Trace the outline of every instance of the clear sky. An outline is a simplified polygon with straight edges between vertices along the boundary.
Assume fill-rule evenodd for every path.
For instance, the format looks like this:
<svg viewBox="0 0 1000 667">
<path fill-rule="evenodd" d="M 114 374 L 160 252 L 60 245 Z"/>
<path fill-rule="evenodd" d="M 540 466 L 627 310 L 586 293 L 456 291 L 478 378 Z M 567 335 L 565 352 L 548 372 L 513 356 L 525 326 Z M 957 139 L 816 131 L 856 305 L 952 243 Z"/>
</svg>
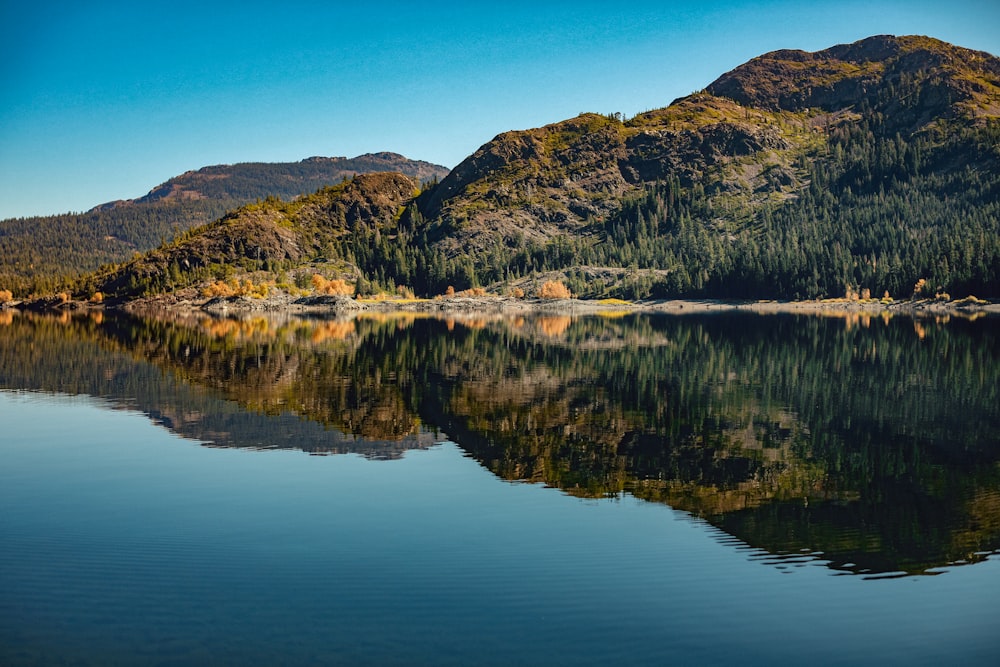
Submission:
<svg viewBox="0 0 1000 667">
<path fill-rule="evenodd" d="M 0 0 L 0 218 L 85 210 L 105 201 L 140 196 L 170 177 L 205 165 L 253 161 L 296 161 L 313 155 L 344 156 L 387 150 L 452 167 L 501 131 L 541 126 L 589 111 L 631 114 L 663 106 L 710 83 L 721 74 L 759 54 L 780 48 L 815 50 L 877 34 L 922 34 L 1000 55 L 1000 0 L 694 1 L 440 2 L 211 2 Z"/>
</svg>

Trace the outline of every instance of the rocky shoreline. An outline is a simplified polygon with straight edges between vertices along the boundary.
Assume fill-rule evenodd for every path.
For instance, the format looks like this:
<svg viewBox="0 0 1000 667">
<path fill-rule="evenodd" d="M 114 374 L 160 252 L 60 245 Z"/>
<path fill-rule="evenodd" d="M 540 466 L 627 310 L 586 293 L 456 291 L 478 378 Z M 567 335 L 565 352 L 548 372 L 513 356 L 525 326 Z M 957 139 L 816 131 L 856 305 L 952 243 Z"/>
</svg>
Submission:
<svg viewBox="0 0 1000 667">
<path fill-rule="evenodd" d="M 492 295 L 440 297 L 431 299 L 356 299 L 344 296 L 296 296 L 282 292 L 260 299 L 237 296 L 206 299 L 192 291 L 152 297 L 119 303 L 93 303 L 82 301 L 58 301 L 53 299 L 5 303 L 1 307 L 41 312 L 98 309 L 119 310 L 142 315 L 203 313 L 218 317 L 229 317 L 263 313 L 311 316 L 343 316 L 366 312 L 401 312 L 448 315 L 464 314 L 539 314 L 582 315 L 604 313 L 656 313 L 677 315 L 733 312 L 768 314 L 902 314 L 914 316 L 937 316 L 946 315 L 967 316 L 1000 315 L 1000 303 L 969 297 L 960 300 L 914 299 L 897 301 L 832 299 L 808 301 L 725 301 L 709 299 L 656 300 L 631 302 L 614 299 L 599 300 L 518 298 Z"/>
</svg>

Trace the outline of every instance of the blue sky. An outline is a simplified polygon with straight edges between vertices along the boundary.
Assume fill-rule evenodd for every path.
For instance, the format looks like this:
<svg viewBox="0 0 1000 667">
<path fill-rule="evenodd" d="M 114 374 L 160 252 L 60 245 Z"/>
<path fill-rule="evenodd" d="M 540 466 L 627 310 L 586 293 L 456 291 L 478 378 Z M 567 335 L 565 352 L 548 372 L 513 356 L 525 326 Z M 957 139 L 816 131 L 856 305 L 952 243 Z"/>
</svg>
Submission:
<svg viewBox="0 0 1000 667">
<path fill-rule="evenodd" d="M 756 55 L 779 48 L 815 50 L 877 34 L 927 34 L 963 46 L 1000 54 L 1000 4 L 994 0 L 803 2 L 799 1 L 611 2 L 295 2 L 69 2 L 0 0 L 0 218 L 85 210 L 105 201 L 140 196 L 172 176 L 207 165 L 251 161 L 294 161 L 315 155 L 346 157 L 385 149 L 452 167 L 499 132 L 540 126 L 588 111 L 632 114 L 666 105 Z"/>
</svg>

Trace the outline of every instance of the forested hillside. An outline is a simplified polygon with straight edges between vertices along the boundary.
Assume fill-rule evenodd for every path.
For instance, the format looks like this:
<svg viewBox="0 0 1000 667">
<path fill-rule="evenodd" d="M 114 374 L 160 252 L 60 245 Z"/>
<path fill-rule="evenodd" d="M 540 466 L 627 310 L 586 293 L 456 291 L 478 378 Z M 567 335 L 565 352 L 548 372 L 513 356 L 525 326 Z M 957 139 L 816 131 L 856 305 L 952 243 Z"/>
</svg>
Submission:
<svg viewBox="0 0 1000 667">
<path fill-rule="evenodd" d="M 629 120 L 588 115 L 537 129 L 500 135 L 461 164 L 420 202 L 432 236 L 447 254 L 473 264 L 480 282 L 514 281 L 531 272 L 561 270 L 573 291 L 582 295 L 755 297 L 814 298 L 859 293 L 909 295 L 920 280 L 924 291 L 1000 295 L 1000 59 L 928 38 L 879 36 L 818 52 L 778 51 L 755 59 L 720 78 L 705 90 Z"/>
<path fill-rule="evenodd" d="M 578 248 L 572 253 L 582 264 L 631 268 L 615 291 L 622 296 L 707 296 L 742 298 L 810 298 L 859 294 L 909 296 L 919 280 L 924 279 L 924 293 L 1000 295 L 1000 174 L 995 167 L 1000 161 L 1000 124 L 993 122 L 984 128 L 956 132 L 942 141 L 923 135 L 906 140 L 864 123 L 833 129 L 829 142 L 829 156 L 811 162 L 805 170 L 808 184 L 785 202 L 757 208 L 706 195 L 698 188 L 683 189 L 676 180 L 645 185 L 640 193 L 628 198 L 619 212 L 594 229 L 603 242 Z M 562 253 L 540 253 L 540 268 L 571 269 Z M 582 272 L 575 270 L 571 286 L 580 292 L 589 290 Z M 961 169 L 953 169 L 954 162 L 966 162 Z"/>
<path fill-rule="evenodd" d="M 361 175 L 292 202 L 285 202 L 274 198 L 241 207 L 212 224 L 184 232 L 175 240 L 120 266 L 110 265 L 83 280 L 84 292 L 98 291 L 111 298 L 126 298 L 167 291 L 259 273 L 266 274 L 269 280 L 254 276 L 258 282 L 281 283 L 287 289 L 296 278 L 303 278 L 306 285 L 315 271 L 322 270 L 347 276 L 352 283 L 365 278 L 355 267 L 357 261 L 353 251 L 363 252 L 369 240 L 385 235 L 386 241 L 405 247 L 405 237 L 400 236 L 399 222 L 405 206 L 419 191 L 419 182 L 399 173 L 376 173 Z"/>
<path fill-rule="evenodd" d="M 138 199 L 109 202 L 84 213 L 0 220 L 0 286 L 21 295 L 52 292 L 67 278 L 112 262 L 121 262 L 170 240 L 183 231 L 205 224 L 244 204 L 269 197 L 289 200 L 362 173 L 386 171 L 401 172 L 421 181 L 436 181 L 448 173 L 446 168 L 421 161 L 414 161 L 393 153 L 375 153 L 352 158 L 336 157 L 315 157 L 293 163 L 249 163 L 210 166 L 172 178 Z"/>
</svg>

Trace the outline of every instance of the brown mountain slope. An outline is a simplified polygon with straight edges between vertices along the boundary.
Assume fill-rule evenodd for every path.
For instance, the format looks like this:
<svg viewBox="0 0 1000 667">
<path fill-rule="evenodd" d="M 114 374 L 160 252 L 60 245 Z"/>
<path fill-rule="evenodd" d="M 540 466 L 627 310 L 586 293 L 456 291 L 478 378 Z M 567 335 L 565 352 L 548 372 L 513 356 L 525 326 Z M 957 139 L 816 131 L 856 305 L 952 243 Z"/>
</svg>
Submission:
<svg viewBox="0 0 1000 667">
<path fill-rule="evenodd" d="M 799 126 L 778 129 L 791 121 L 786 113 L 747 109 L 726 99 L 700 94 L 679 101 L 667 108 L 643 114 L 627 122 L 591 113 L 533 130 L 504 133 L 485 145 L 451 172 L 427 200 L 424 216 L 440 219 L 442 242 L 456 252 L 484 247 L 489 242 L 483 236 L 543 241 L 563 232 L 580 233 L 592 221 L 598 221 L 619 209 L 622 198 L 643 183 L 676 177 L 683 186 L 719 184 L 729 173 L 710 174 L 710 170 L 758 153 L 771 152 L 784 164 L 791 164 L 794 149 L 803 150 L 812 145 L 812 137 Z M 750 173 L 750 185 L 759 185 L 759 173 Z M 797 182 L 793 175 L 787 176 L 789 183 Z"/>
<path fill-rule="evenodd" d="M 935 119 L 995 117 L 1000 115 L 1000 61 L 990 54 L 957 47 L 932 38 L 915 36 L 894 37 L 882 35 L 812 53 L 792 50 L 777 51 L 760 56 L 722 76 L 706 88 L 711 94 L 732 99 L 743 105 L 774 110 L 803 111 L 813 107 L 830 112 L 867 105 L 871 110 L 894 118 L 899 129 L 912 132 Z M 879 90 L 888 90 L 895 94 L 879 95 Z M 909 112 L 918 107 L 919 113 Z"/>
<path fill-rule="evenodd" d="M 424 216 L 438 221 L 440 241 L 454 254 L 487 247 L 499 237 L 516 246 L 520 239 L 543 241 L 563 232 L 586 233 L 589 224 L 619 209 L 621 198 L 645 183 L 675 179 L 685 188 L 698 184 L 708 192 L 740 196 L 743 208 L 753 210 L 767 202 L 781 202 L 807 183 L 806 162 L 821 158 L 829 133 L 836 127 L 879 119 L 906 137 L 956 119 L 973 124 L 1000 116 L 1000 60 L 989 54 L 956 47 L 931 38 L 878 36 L 814 53 L 786 50 L 760 56 L 724 75 L 703 91 L 628 120 L 589 114 L 536 129 L 502 133 L 456 167 L 421 205 Z"/>
</svg>

